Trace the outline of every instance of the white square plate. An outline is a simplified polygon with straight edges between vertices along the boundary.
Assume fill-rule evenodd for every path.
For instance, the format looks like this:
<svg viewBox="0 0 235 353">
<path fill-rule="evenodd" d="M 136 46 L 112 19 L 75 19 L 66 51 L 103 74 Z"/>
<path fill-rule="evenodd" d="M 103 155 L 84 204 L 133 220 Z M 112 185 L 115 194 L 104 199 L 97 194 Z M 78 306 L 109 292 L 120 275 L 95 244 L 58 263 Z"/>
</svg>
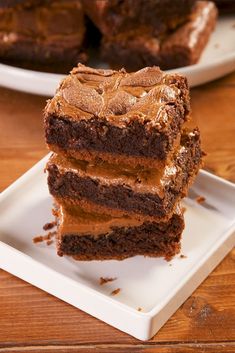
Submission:
<svg viewBox="0 0 235 353">
<path fill-rule="evenodd" d="M 182 254 L 188 256 L 183 259 L 177 256 L 169 263 L 162 259 L 146 258 L 140 256 L 122 261 L 84 262 L 78 262 L 65 257 L 61 258 L 57 256 L 54 245 L 34 244 L 31 238 L 42 233 L 42 226 L 53 219 L 51 213 L 52 201 L 47 189 L 46 176 L 43 171 L 48 155 L 0 195 L 0 264 L 1 268 L 21 278 L 121 330 L 141 340 L 146 340 L 152 337 L 168 319 L 233 247 L 235 242 L 235 185 L 201 170 L 199 175 L 185 202 L 186 209 L 186 228 L 183 235 Z M 101 277 L 117 277 L 115 281 L 100 286 L 99 279 Z M 194 199 L 199 195 L 205 196 L 206 200 L 203 204 L 198 204 Z M 120 293 L 115 296 L 109 295 L 113 290 L 121 287 Z M 142 307 L 142 311 L 137 310 Z"/>
</svg>

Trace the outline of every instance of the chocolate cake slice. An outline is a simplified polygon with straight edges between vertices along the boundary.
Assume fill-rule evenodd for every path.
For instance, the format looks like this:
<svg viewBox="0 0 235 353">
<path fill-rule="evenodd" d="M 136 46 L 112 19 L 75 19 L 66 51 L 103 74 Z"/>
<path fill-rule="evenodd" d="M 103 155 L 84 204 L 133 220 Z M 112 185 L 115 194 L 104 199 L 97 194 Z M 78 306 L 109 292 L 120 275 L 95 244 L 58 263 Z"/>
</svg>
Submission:
<svg viewBox="0 0 235 353">
<path fill-rule="evenodd" d="M 157 67 L 148 67 L 134 73 L 128 73 L 123 69 L 119 71 L 94 69 L 79 64 L 61 84 L 55 96 L 49 101 L 45 110 L 45 128 L 46 142 L 52 151 L 65 154 L 81 160 L 92 160 L 97 157 L 110 162 L 122 162 L 124 158 L 126 162 L 134 165 L 157 166 L 162 163 L 164 164 L 174 148 L 179 137 L 182 126 L 189 116 L 189 93 L 187 81 L 184 77 L 176 74 L 166 74 Z"/>
<path fill-rule="evenodd" d="M 123 217 L 113 217 L 106 214 L 90 212 L 78 206 L 74 207 L 70 207 L 60 206 L 57 211 L 57 222 L 58 226 L 57 243 L 57 249 L 59 256 L 68 255 L 72 256 L 77 260 L 102 260 L 113 259 L 120 260 L 137 255 L 152 256 L 156 257 L 160 256 L 169 259 L 179 252 L 181 235 L 184 228 L 184 221 L 182 212 L 178 206 L 173 216 L 166 222 L 144 222 L 140 220 L 133 219 L 129 216 Z"/>
<path fill-rule="evenodd" d="M 146 66 L 158 65 L 162 69 L 170 69 L 195 64 L 199 59 L 215 26 L 217 17 L 217 9 L 213 2 L 207 1 L 197 1 L 195 6 L 188 21 L 165 35 L 160 37 L 152 34 L 148 30 L 139 28 L 138 30 L 134 29 L 111 36 L 103 36 L 101 52 L 103 59 L 109 63 L 112 68 L 117 69 L 124 67 L 129 71 L 133 71 L 138 70 Z"/>
<path fill-rule="evenodd" d="M 184 23 L 187 19 L 196 0 L 127 0 L 123 1 L 117 0 L 83 0 L 84 9 L 86 13 L 104 35 L 108 36 L 122 32 L 132 30 L 141 27 L 150 29 L 157 35 L 161 35 L 167 31 L 172 30 L 180 24 Z"/>
<path fill-rule="evenodd" d="M 155 169 L 139 167 L 133 167 L 123 164 L 112 164 L 105 162 L 89 162 L 66 158 L 55 154 L 51 156 L 47 166 L 48 176 L 48 183 L 50 192 L 57 200 L 61 204 L 79 204 L 89 210 L 102 210 L 114 216 L 126 214 L 136 218 L 141 217 L 159 219 L 169 218 L 172 214 L 176 204 L 185 194 L 194 176 L 196 175 L 201 164 L 202 153 L 200 147 L 200 142 L 199 133 L 196 129 L 192 131 L 184 134 L 181 138 L 181 144 L 170 163 L 162 169 Z"/>
</svg>

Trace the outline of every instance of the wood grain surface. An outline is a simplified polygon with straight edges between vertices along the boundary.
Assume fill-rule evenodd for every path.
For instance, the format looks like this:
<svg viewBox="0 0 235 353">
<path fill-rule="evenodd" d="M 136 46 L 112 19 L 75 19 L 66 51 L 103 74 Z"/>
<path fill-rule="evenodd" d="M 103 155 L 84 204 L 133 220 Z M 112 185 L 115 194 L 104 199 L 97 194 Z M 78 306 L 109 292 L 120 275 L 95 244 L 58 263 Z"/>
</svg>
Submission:
<svg viewBox="0 0 235 353">
<path fill-rule="evenodd" d="M 170 353 L 196 353 L 202 352 L 235 353 L 235 251 L 233 250 L 171 318 L 158 333 L 154 338 L 147 342 L 141 342 L 115 329 L 58 299 L 5 272 L 0 269 L 0 352 L 28 352 L 32 353 L 41 352 L 49 353 L 54 352 L 108 352 L 112 353 L 121 352 Z M 3 190 L 47 153 L 44 143 L 42 113 L 46 101 L 45 97 L 40 97 L 0 88 L 0 190 Z M 193 117 L 201 129 L 204 149 L 208 152 L 204 168 L 231 181 L 235 182 L 235 73 L 222 79 L 200 87 L 193 89 L 191 93 L 192 99 Z"/>
</svg>

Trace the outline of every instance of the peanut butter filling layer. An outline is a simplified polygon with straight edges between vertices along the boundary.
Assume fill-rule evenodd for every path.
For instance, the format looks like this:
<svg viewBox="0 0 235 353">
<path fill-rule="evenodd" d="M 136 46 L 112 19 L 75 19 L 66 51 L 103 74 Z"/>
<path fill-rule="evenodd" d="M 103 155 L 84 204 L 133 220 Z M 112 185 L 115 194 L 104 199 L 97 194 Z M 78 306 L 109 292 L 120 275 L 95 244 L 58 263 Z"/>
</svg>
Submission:
<svg viewBox="0 0 235 353">
<path fill-rule="evenodd" d="M 139 226 L 143 224 L 143 220 L 138 220 L 129 216 L 125 216 L 115 217 L 103 213 L 89 212 L 82 208 L 78 206 L 69 206 L 61 205 L 58 210 L 59 228 L 59 238 L 64 235 L 75 234 L 79 236 L 89 235 L 98 236 L 109 232 L 114 228 L 120 228 L 126 227 L 126 228 Z M 182 211 L 179 205 L 178 205 L 175 211 L 174 215 L 182 216 Z"/>
</svg>

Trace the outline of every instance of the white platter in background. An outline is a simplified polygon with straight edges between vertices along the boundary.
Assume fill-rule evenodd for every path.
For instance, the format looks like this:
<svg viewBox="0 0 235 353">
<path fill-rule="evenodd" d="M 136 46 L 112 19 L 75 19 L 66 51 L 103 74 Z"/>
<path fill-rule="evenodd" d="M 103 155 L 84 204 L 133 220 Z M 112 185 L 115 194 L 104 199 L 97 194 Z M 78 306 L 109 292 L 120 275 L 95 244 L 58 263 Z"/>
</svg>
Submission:
<svg viewBox="0 0 235 353">
<path fill-rule="evenodd" d="M 235 70 L 235 16 L 227 16 L 219 18 L 216 29 L 212 35 L 204 51 L 200 60 L 197 64 L 168 71 L 178 72 L 188 77 L 190 86 L 193 87 L 213 80 L 221 77 Z M 53 95 L 60 82 L 64 75 L 48 73 L 22 69 L 2 64 L 0 64 L 0 85 L 6 87 L 17 90 L 34 94 L 44 95 L 49 97 Z M 94 66 L 101 67 L 101 63 Z"/>
<path fill-rule="evenodd" d="M 107 261 L 79 262 L 66 257 L 58 257 L 54 245 L 34 244 L 32 239 L 35 235 L 42 234 L 42 226 L 52 220 L 51 210 L 52 201 L 47 189 L 46 176 L 43 171 L 48 155 L 0 195 L 0 268 L 9 272 L 115 327 L 141 340 L 147 340 L 151 338 L 190 295 L 232 248 L 235 244 L 235 185 L 206 172 L 201 171 L 185 203 L 187 209 L 185 214 L 186 224 L 182 242 L 182 253 L 187 257 L 183 259 L 178 255 L 170 263 L 162 259 L 146 258 L 139 256 L 122 261 Z M 99 277 L 117 277 L 115 281 L 99 286 Z M 206 199 L 205 204 L 198 204 L 195 200 L 196 195 L 203 195 Z M 121 287 L 120 293 L 115 296 L 110 296 L 111 291 Z M 143 311 L 137 311 L 140 306 Z"/>
</svg>

